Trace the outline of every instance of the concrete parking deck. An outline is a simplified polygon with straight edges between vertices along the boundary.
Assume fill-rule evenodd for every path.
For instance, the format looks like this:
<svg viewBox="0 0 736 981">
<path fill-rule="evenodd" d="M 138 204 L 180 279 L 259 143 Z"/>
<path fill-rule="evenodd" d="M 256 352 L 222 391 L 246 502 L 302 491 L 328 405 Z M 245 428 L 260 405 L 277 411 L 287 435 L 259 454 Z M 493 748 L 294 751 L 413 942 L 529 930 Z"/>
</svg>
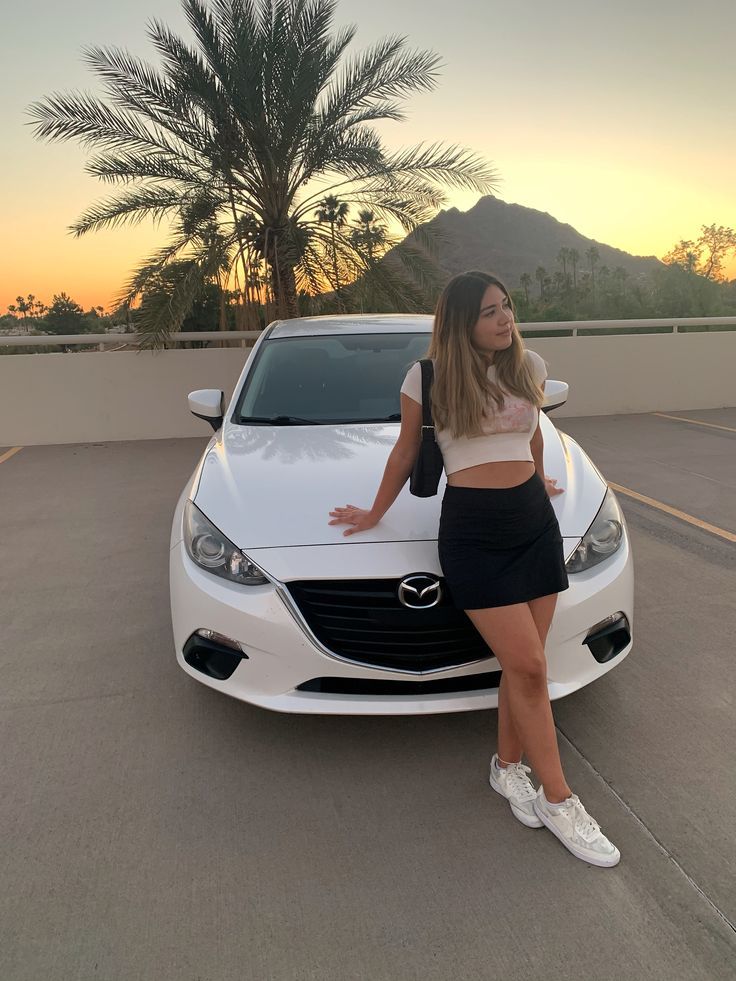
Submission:
<svg viewBox="0 0 736 981">
<path fill-rule="evenodd" d="M 736 975 L 736 821 L 734 635 L 736 496 L 736 409 L 559 420 L 558 425 L 581 443 L 610 481 L 696 519 L 695 524 L 620 492 L 636 554 L 635 649 L 622 665 L 596 683 L 554 705 L 567 779 L 623 853 L 617 869 L 597 869 L 573 859 L 547 831 L 521 827 L 487 784 L 487 762 L 495 746 L 495 712 L 402 718 L 309 717 L 272 714 L 221 696 L 181 673 L 174 659 L 168 606 L 167 555 L 171 511 L 207 437 L 200 439 L 0 449 L 2 674 L 0 705 L 2 866 L 0 976 L 4 981 L 309 981 L 453 981 L 457 979 L 733 979 Z"/>
</svg>

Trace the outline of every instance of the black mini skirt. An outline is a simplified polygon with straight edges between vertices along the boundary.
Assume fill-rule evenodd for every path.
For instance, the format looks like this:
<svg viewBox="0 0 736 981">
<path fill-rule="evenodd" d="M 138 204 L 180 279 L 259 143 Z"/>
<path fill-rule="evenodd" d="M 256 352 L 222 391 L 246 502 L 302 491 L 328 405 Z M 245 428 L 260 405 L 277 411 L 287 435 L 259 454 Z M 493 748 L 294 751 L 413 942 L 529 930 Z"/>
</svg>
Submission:
<svg viewBox="0 0 736 981">
<path fill-rule="evenodd" d="M 446 485 L 442 503 L 438 539 L 439 560 L 451 601 L 459 609 L 479 609 L 519 603 L 565 590 L 569 586 L 565 565 L 562 538 L 556 516 L 542 479 L 535 472 L 526 482 L 509 488 L 477 488 Z"/>
</svg>

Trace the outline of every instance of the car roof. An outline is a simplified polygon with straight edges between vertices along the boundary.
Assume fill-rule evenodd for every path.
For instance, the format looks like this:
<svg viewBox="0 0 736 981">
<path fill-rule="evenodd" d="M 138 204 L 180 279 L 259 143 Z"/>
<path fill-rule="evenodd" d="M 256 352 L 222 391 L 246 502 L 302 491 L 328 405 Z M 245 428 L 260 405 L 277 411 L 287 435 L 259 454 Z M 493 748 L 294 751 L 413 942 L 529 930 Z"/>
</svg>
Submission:
<svg viewBox="0 0 736 981">
<path fill-rule="evenodd" d="M 298 318 L 276 321 L 270 325 L 268 338 L 279 338 L 297 336 L 373 333 L 384 331 L 388 333 L 432 333 L 433 315 L 415 314 L 344 314 Z"/>
</svg>

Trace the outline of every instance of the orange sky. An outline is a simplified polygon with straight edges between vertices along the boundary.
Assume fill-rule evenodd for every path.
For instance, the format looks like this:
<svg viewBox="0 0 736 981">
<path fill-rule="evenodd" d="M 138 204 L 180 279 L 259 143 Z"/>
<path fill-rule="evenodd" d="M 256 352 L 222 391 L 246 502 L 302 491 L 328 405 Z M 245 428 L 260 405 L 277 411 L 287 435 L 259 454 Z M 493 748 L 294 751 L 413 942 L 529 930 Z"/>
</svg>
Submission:
<svg viewBox="0 0 736 981">
<path fill-rule="evenodd" d="M 376 0 L 368 10 L 356 0 L 342 0 L 335 24 L 356 23 L 360 26 L 352 48 L 359 51 L 389 33 L 407 34 L 412 47 L 431 48 L 441 54 L 445 65 L 436 91 L 411 97 L 407 123 L 382 125 L 381 131 L 389 148 L 439 140 L 466 145 L 492 161 L 502 178 L 496 193 L 504 200 L 545 211 L 589 237 L 635 254 L 662 256 L 681 238 L 696 238 L 704 223 L 736 227 L 736 200 L 732 191 L 736 136 L 732 121 L 733 66 L 729 39 L 736 35 L 736 4 L 707 0 L 698 5 L 698 18 L 682 0 L 647 6 L 623 0 L 615 9 L 568 0 L 562 12 L 536 0 L 494 16 L 482 0 L 457 0 L 450 18 L 445 0 L 391 4 Z M 144 27 L 147 18 L 158 16 L 186 35 L 176 0 L 130 0 L 123 11 L 82 0 L 71 10 L 49 5 L 43 20 L 28 6 L 15 15 L 7 45 L 19 84 L 0 93 L 0 122 L 5 140 L 0 206 L 5 253 L 0 274 L 0 313 L 19 295 L 33 293 L 47 304 L 62 289 L 84 306 L 109 305 L 135 263 L 165 240 L 165 230 L 143 226 L 99 232 L 74 240 L 65 229 L 88 205 L 111 191 L 83 173 L 85 153 L 75 144 L 43 144 L 33 139 L 24 112 L 29 102 L 54 92 L 97 85 L 80 58 L 80 47 L 86 43 L 117 44 L 155 61 Z M 448 203 L 467 210 L 479 195 L 452 192 Z M 34 46 L 19 43 L 32 27 Z M 736 258 L 730 261 L 727 274 L 736 278 Z"/>
</svg>

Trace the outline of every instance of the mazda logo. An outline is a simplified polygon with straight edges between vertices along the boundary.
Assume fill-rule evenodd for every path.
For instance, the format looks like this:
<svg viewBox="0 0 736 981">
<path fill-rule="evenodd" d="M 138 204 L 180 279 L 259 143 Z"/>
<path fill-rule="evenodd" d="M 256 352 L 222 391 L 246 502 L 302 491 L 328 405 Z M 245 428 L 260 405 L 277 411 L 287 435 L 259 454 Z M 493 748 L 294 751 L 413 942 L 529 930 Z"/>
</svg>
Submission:
<svg viewBox="0 0 736 981">
<path fill-rule="evenodd" d="M 442 591 L 440 583 L 436 576 L 429 574 L 415 574 L 402 579 L 398 588 L 398 597 L 401 604 L 410 609 L 426 609 L 436 606 L 442 598 Z"/>
</svg>

